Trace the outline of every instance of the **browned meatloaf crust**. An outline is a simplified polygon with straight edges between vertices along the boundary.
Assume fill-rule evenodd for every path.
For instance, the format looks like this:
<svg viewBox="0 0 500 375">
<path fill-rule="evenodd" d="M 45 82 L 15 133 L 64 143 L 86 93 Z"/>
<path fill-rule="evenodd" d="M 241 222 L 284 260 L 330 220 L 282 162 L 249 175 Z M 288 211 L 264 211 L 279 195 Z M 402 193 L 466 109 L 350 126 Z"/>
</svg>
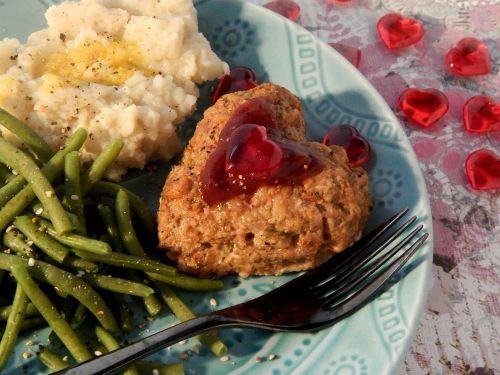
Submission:
<svg viewBox="0 0 500 375">
<path fill-rule="evenodd" d="M 328 259 L 334 252 L 340 252 L 357 240 L 368 218 L 371 207 L 367 175 L 363 169 L 350 167 L 344 149 L 334 146 L 329 147 L 319 143 L 306 141 L 306 127 L 300 101 L 285 88 L 272 84 L 262 84 L 254 89 L 225 95 L 206 111 L 184 153 L 181 164 L 173 168 L 165 184 L 161 197 L 158 219 L 160 246 L 182 271 L 204 276 L 238 273 L 242 276 L 271 274 L 275 275 L 312 268 Z M 325 167 L 320 173 L 305 180 L 303 185 L 289 186 L 263 186 L 250 198 L 239 196 L 221 204 L 211 207 L 206 204 L 199 190 L 201 173 L 209 156 L 216 148 L 219 134 L 235 109 L 244 101 L 261 96 L 270 102 L 277 116 L 278 126 L 288 138 L 305 144 L 316 151 Z"/>
</svg>

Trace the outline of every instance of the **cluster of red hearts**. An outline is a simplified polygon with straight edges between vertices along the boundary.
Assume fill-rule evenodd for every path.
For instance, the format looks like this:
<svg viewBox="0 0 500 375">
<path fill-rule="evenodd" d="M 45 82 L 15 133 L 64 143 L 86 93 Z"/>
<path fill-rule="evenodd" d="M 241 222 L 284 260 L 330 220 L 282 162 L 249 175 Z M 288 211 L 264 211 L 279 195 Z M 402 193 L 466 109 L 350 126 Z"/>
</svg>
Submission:
<svg viewBox="0 0 500 375">
<path fill-rule="evenodd" d="M 371 147 L 368 141 L 360 134 L 356 128 L 348 125 L 339 125 L 329 129 L 326 134 L 323 140 L 323 144 L 330 145 L 337 145 L 345 148 L 349 161 L 352 166 L 361 166 L 369 160 L 371 152 Z M 258 85 L 255 72 L 250 68 L 242 66 L 232 67 L 229 74 L 222 76 L 217 85 L 214 89 L 212 95 L 212 101 L 213 105 L 224 94 L 252 89 Z"/>
<path fill-rule="evenodd" d="M 448 100 L 444 93 L 436 89 L 430 88 L 409 88 L 400 95 L 399 104 L 401 111 L 407 116 L 409 120 L 423 127 L 428 127 L 436 123 L 447 113 L 449 106 Z M 479 40 L 474 38 L 463 38 L 444 57 L 444 61 L 447 67 L 453 74 L 462 77 L 485 75 L 490 73 L 491 67 L 487 46 Z M 416 44 L 424 37 L 425 31 L 423 26 L 418 20 L 407 18 L 395 13 L 384 15 L 378 22 L 377 27 L 378 33 L 384 45 L 390 49 L 403 49 Z M 496 104 L 490 97 L 479 95 L 470 98 L 465 104 L 463 110 L 463 118 L 465 130 L 472 133 L 481 134 L 500 131 L 500 104 Z M 478 190 L 500 189 L 500 158 L 493 151 L 486 149 L 481 149 L 473 152 L 466 159 L 465 170 L 472 187 Z M 300 16 L 300 6 L 292 0 L 274 0 L 263 5 L 295 22 Z M 338 130 L 340 138 L 344 144 L 348 134 L 352 134 L 351 139 L 359 146 L 350 148 L 358 150 L 357 155 L 364 155 L 361 159 L 354 159 L 365 161 L 365 157 L 367 148 L 362 148 L 365 140 L 353 130 Z M 360 51 L 355 48 L 341 44 L 331 43 L 330 45 L 343 55 L 358 68 L 360 58 Z M 347 3 L 351 0 L 328 0 L 329 3 Z M 333 139 L 331 134 L 329 139 Z"/>
<path fill-rule="evenodd" d="M 428 127 L 436 123 L 447 113 L 449 106 L 448 100 L 444 93 L 434 88 L 409 88 L 402 93 L 399 98 L 399 105 L 402 112 L 413 122 L 424 127 Z M 453 74 L 463 77 L 475 76 L 489 74 L 491 70 L 491 66 L 487 46 L 476 38 L 464 38 L 443 57 L 447 67 Z M 385 46 L 390 49 L 397 49 L 409 47 L 419 42 L 423 37 L 425 32 L 421 23 L 415 19 L 407 18 L 395 13 L 384 15 L 378 22 L 377 29 L 380 37 Z M 491 98 L 483 95 L 472 96 L 464 105 L 463 110 L 464 127 L 466 131 L 478 134 L 496 131 L 500 131 L 500 105 L 495 104 Z M 466 159 L 465 168 L 468 179 L 474 189 L 483 190 L 496 189 L 500 188 L 500 160 L 493 151 L 486 149 L 481 149 L 473 152 Z"/>
</svg>

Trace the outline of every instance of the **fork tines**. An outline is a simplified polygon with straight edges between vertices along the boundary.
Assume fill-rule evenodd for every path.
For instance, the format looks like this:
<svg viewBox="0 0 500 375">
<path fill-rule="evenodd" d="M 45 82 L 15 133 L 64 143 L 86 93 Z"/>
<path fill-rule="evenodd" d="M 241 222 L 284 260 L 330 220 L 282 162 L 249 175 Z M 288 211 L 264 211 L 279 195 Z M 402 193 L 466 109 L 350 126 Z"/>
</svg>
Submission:
<svg viewBox="0 0 500 375">
<path fill-rule="evenodd" d="M 335 297 L 330 298 L 329 300 L 325 302 L 325 307 L 336 310 L 339 306 L 341 311 L 336 311 L 338 317 L 342 319 L 342 315 L 347 315 L 355 311 L 371 300 L 376 293 L 383 287 L 390 278 L 394 276 L 415 253 L 428 238 L 428 233 L 424 233 L 418 240 L 413 243 L 410 248 L 377 273 L 376 276 L 372 277 L 369 282 L 365 283 L 363 287 L 357 290 L 347 298 L 337 301 Z"/>
<path fill-rule="evenodd" d="M 323 303 L 326 308 L 333 308 L 341 303 L 343 311 L 350 300 L 359 303 L 368 297 L 390 279 L 418 249 L 428 237 L 427 232 L 419 236 L 423 228 L 422 224 L 405 235 L 405 232 L 414 224 L 416 217 L 412 217 L 402 224 L 396 227 L 399 220 L 407 214 L 408 209 L 404 209 L 386 222 L 365 236 L 353 246 L 316 269 L 308 273 L 307 277 L 311 290 Z"/>
</svg>

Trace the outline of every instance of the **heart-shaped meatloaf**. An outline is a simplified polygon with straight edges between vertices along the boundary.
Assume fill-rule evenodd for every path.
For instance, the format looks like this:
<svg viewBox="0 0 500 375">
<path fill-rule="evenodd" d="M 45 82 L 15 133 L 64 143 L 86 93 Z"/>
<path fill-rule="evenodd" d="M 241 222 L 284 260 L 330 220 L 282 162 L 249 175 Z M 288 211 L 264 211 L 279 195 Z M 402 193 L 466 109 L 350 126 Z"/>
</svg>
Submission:
<svg viewBox="0 0 500 375">
<path fill-rule="evenodd" d="M 253 89 L 225 95 L 206 111 L 185 151 L 180 165 L 174 167 L 168 177 L 162 193 L 158 218 L 160 246 L 182 271 L 204 276 L 237 273 L 242 276 L 270 274 L 274 275 L 313 268 L 349 246 L 359 238 L 368 218 L 371 208 L 367 174 L 362 168 L 350 166 L 344 149 L 338 146 L 328 146 L 306 140 L 306 127 L 300 101 L 286 89 L 273 84 L 263 84 Z"/>
</svg>

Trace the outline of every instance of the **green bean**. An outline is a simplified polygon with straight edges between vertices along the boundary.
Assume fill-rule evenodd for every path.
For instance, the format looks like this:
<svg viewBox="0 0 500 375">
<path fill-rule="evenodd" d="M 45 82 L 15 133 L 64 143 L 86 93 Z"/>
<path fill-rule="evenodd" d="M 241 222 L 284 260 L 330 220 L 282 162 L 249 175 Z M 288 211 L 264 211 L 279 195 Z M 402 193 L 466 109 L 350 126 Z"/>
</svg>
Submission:
<svg viewBox="0 0 500 375">
<path fill-rule="evenodd" d="M 184 366 L 181 364 L 165 364 L 153 362 L 145 361 L 139 361 L 135 363 L 135 365 L 141 375 L 149 375 L 153 374 L 160 375 L 184 375 Z"/>
<path fill-rule="evenodd" d="M 77 308 L 80 304 L 74 299 L 70 297 L 65 297 L 63 307 L 61 312 L 61 316 L 70 324 L 72 318 Z M 52 329 L 48 336 L 48 342 L 53 346 L 57 348 L 61 348 L 65 345 L 63 343 L 57 335 L 57 333 Z"/>
<path fill-rule="evenodd" d="M 116 209 L 118 221 L 118 225 L 123 244 L 129 253 L 136 256 L 147 258 L 147 255 L 137 238 L 132 224 L 127 194 L 123 191 L 121 191 L 117 194 L 116 203 Z M 151 279 L 163 277 L 164 276 L 154 273 L 148 272 L 146 273 Z M 171 282 L 171 277 L 167 279 Z"/>
<path fill-rule="evenodd" d="M 163 307 L 161 301 L 157 297 L 155 293 L 144 298 L 143 299 L 143 303 L 149 316 L 154 317 L 158 315 L 161 311 Z M 132 281 L 137 282 L 142 282 L 143 280 L 142 274 L 134 270 L 128 270 L 128 276 Z"/>
<path fill-rule="evenodd" d="M 50 159 L 53 153 L 48 145 L 38 134 L 14 116 L 3 109 L 0 108 L 0 124 L 13 133 L 34 152 L 37 157 L 44 162 Z"/>
<path fill-rule="evenodd" d="M 18 284 L 15 294 L 13 305 L 7 321 L 5 331 L 0 342 L 0 369 L 4 368 L 12 352 L 18 335 L 20 331 L 21 323 L 23 322 L 28 302 L 28 299 L 22 287 Z"/>
<path fill-rule="evenodd" d="M 69 363 L 66 362 L 62 359 L 56 354 L 41 345 L 37 354 L 38 359 L 49 369 L 52 371 L 59 371 L 69 367 Z"/>
<path fill-rule="evenodd" d="M 129 268 L 128 273 L 130 279 L 136 282 L 142 282 L 141 276 L 136 272 L 131 269 L 135 269 L 144 271 L 148 270 L 153 271 L 160 269 L 162 273 L 171 274 L 176 273 L 176 268 L 148 259 L 131 256 L 119 253 L 111 253 L 106 256 L 106 259 L 93 259 L 96 261 L 125 268 Z M 105 225 L 115 247 L 119 252 L 123 248 L 115 216 L 110 207 L 101 203 L 98 206 L 98 211 L 101 218 Z M 142 299 L 148 315 L 153 317 L 159 314 L 162 309 L 162 305 L 158 298 L 154 295 L 150 295 Z M 78 255 L 85 257 L 84 253 Z"/>
<path fill-rule="evenodd" d="M 65 298 L 61 312 L 62 317 L 67 321 L 70 322 L 73 315 L 77 307 L 80 305 L 77 300 L 71 297 L 66 297 L 68 298 Z"/>
<path fill-rule="evenodd" d="M 185 321 L 196 318 L 195 315 L 171 289 L 167 286 L 158 282 L 153 282 L 154 288 L 158 291 L 160 295 L 167 304 L 177 318 L 181 321 Z M 227 346 L 212 332 L 206 332 L 197 336 L 198 340 L 217 356 L 224 356 L 227 352 Z"/>
<path fill-rule="evenodd" d="M 130 202 L 130 206 L 137 216 L 139 221 L 145 228 L 149 234 L 156 237 L 156 223 L 154 215 L 141 198 L 129 190 L 117 184 L 111 182 L 99 181 L 92 187 L 92 193 L 102 194 L 115 197 L 120 190 L 122 190 L 126 192 Z"/>
<path fill-rule="evenodd" d="M 154 294 L 144 298 L 143 301 L 144 305 L 149 316 L 154 317 L 158 315 L 161 311 L 162 310 L 162 306 L 161 301 L 157 298 L 158 297 Z"/>
<path fill-rule="evenodd" d="M 96 339 L 95 339 L 92 337 L 87 337 L 87 342 L 86 340 L 87 345 L 94 353 L 99 352 L 98 354 L 100 355 L 108 353 L 108 351 L 105 346 Z"/>
<path fill-rule="evenodd" d="M 144 284 L 131 281 L 119 278 L 108 276 L 101 275 L 97 274 L 89 274 L 81 276 L 86 282 L 95 287 L 111 291 L 122 294 L 126 294 L 141 297 L 146 297 L 153 294 L 154 290 L 148 286 Z"/>
<path fill-rule="evenodd" d="M 61 291 L 70 295 L 87 307 L 87 308 L 109 332 L 118 332 L 118 325 L 111 311 L 102 298 L 92 287 L 78 277 L 70 273 L 48 263 L 37 260 L 30 268 L 30 272 L 33 277 L 38 280 L 56 287 Z M 28 266 L 28 260 L 17 256 L 0 253 L 0 269 L 8 270 L 15 265 L 21 265 Z"/>
<path fill-rule="evenodd" d="M 100 259 L 92 258 L 96 261 L 125 268 L 129 268 L 128 273 L 130 279 L 136 282 L 141 282 L 141 276 L 136 272 L 131 269 L 155 271 L 159 269 L 164 273 L 169 274 L 176 273 L 176 269 L 172 267 L 144 258 L 135 257 L 119 253 L 111 253 L 106 256 L 106 259 Z M 120 251 L 122 248 L 122 242 L 119 233 L 116 220 L 112 210 L 108 206 L 101 203 L 98 206 L 98 211 L 102 220 L 105 224 L 108 232 L 116 249 Z M 153 317 L 159 314 L 162 309 L 162 305 L 158 298 L 154 295 L 150 295 L 142 299 L 148 315 Z M 80 251 L 79 256 L 86 257 Z"/>
<path fill-rule="evenodd" d="M 81 189 L 80 174 L 80 161 L 79 154 L 76 150 L 66 155 L 64 168 L 65 174 L 65 197 L 64 201 L 69 211 L 77 216 L 79 224 L 76 228 L 78 232 L 84 235 L 86 234 L 86 230 L 84 208 Z"/>
<path fill-rule="evenodd" d="M 81 189 L 84 196 L 91 190 L 92 186 L 102 179 L 107 169 L 118 156 L 121 151 L 123 147 L 123 141 L 119 140 L 112 140 L 102 151 L 96 158 L 87 172 L 83 175 L 81 183 Z"/>
<path fill-rule="evenodd" d="M 46 229 L 47 233 L 61 243 L 70 247 L 82 250 L 99 254 L 109 254 L 112 250 L 109 244 L 105 242 L 89 238 L 76 234 L 69 233 L 60 235 L 51 224 L 51 223 L 45 220 L 39 219 L 40 226 Z"/>
<path fill-rule="evenodd" d="M 215 332 L 207 332 L 201 334 L 197 337 L 200 343 L 206 347 L 215 355 L 219 357 L 224 356 L 228 351 L 227 347 L 221 339 L 217 336 Z"/>
<path fill-rule="evenodd" d="M 220 290 L 224 285 L 222 281 L 218 279 L 202 279 L 178 273 L 174 276 L 168 275 L 163 275 L 155 273 L 148 273 L 148 276 L 152 279 L 154 279 L 179 288 L 192 291 L 213 291 Z"/>
<path fill-rule="evenodd" d="M 6 306 L 0 307 L 0 321 L 6 321 L 8 318 L 10 314 L 13 309 L 13 305 L 10 305 Z M 31 303 L 28 303 L 25 313 L 25 317 L 30 318 L 28 317 L 33 317 L 39 315 L 39 313 L 35 306 Z"/>
<path fill-rule="evenodd" d="M 71 321 L 72 324 L 79 324 L 85 317 L 85 316 L 87 309 L 85 305 L 81 304 L 80 304 L 75 311 L 75 312 Z"/>
<path fill-rule="evenodd" d="M 85 141 L 87 133 L 85 129 L 81 128 L 76 131 L 68 140 L 64 148 L 56 153 L 46 165 L 42 169 L 42 171 L 48 181 L 53 181 L 62 170 L 65 156 L 69 152 L 77 150 L 82 146 Z M 20 214 L 31 202 L 36 196 L 31 185 L 27 185 L 9 201 L 0 209 L 0 231 L 6 228 L 14 218 L 16 216 Z M 45 191 L 42 192 L 45 196 Z"/>
<path fill-rule="evenodd" d="M 30 258 L 35 258 L 36 256 L 34 251 L 31 247 L 27 242 L 26 238 L 19 232 L 16 230 L 12 229 L 5 232 L 3 238 L 3 243 L 4 245 L 18 254 Z"/>
<path fill-rule="evenodd" d="M 112 294 L 113 301 L 117 311 L 121 330 L 124 332 L 131 332 L 133 328 L 132 320 L 131 319 L 130 312 L 122 298 L 116 294 Z"/>
<path fill-rule="evenodd" d="M 71 255 L 70 255 L 63 261 L 63 266 L 67 267 L 74 271 L 83 271 L 89 273 L 97 273 L 99 269 L 98 265 L 90 261 Z"/>
<path fill-rule="evenodd" d="M 18 175 L 13 178 L 3 186 L 0 190 L 0 207 L 4 205 L 18 193 L 27 183 L 23 176 Z"/>
<path fill-rule="evenodd" d="M 16 170 L 27 180 L 36 196 L 47 210 L 58 233 L 62 234 L 71 231 L 72 227 L 71 223 L 67 217 L 61 203 L 57 197 L 51 184 L 44 174 L 32 159 L 18 148 L 6 141 L 0 137 L 0 160 L 9 167 Z"/>
<path fill-rule="evenodd" d="M 116 210 L 119 230 L 125 249 L 134 256 L 146 258 L 148 257 L 137 238 L 132 224 L 128 195 L 121 189 L 116 196 Z M 145 301 L 145 303 L 151 303 L 156 301 Z M 149 272 L 146 275 L 151 276 Z"/>
<path fill-rule="evenodd" d="M 131 215 L 130 211 L 129 198 L 127 194 L 124 190 L 120 190 L 117 194 L 115 208 L 119 232 L 124 246 L 128 253 L 134 256 L 144 258 L 149 258 L 139 241 L 132 223 Z"/>
<path fill-rule="evenodd" d="M 174 267 L 149 259 L 129 255 L 115 252 L 103 255 L 72 249 L 81 258 L 96 262 L 110 265 L 123 268 L 141 270 L 139 271 L 159 273 L 161 276 L 166 275 L 174 275 L 178 272 Z"/>
<path fill-rule="evenodd" d="M 33 200 L 35 201 L 29 206 L 29 210 L 38 217 L 50 220 L 50 216 L 49 216 L 47 211 L 43 209 L 43 205 L 37 200 Z M 74 228 L 75 227 L 76 228 L 80 223 L 78 217 L 74 214 L 68 211 L 65 211 L 66 215 L 71 222 Z M 57 193 L 57 188 L 56 191 Z"/>
<path fill-rule="evenodd" d="M 45 210 L 44 210 L 43 206 L 38 200 L 34 200 L 32 204 L 30 204 L 29 209 L 31 212 L 39 217 L 44 218 L 48 220 L 50 220 L 50 218 L 47 211 Z M 67 210 L 66 213 L 68 216 L 69 218 L 69 213 Z"/>
<path fill-rule="evenodd" d="M 15 178 L 16 177 L 12 174 L 11 170 L 4 165 L 2 164 L 0 164 L 0 185 L 4 184 L 8 184 L 11 180 Z"/>
<path fill-rule="evenodd" d="M 48 343 L 53 347 L 59 349 L 63 348 L 64 346 L 63 342 L 60 339 L 57 335 L 54 330 L 51 330 L 48 336 Z"/>
<path fill-rule="evenodd" d="M 67 297 L 68 299 L 69 294 L 67 292 L 63 291 L 61 291 L 58 287 L 54 287 L 54 291 L 57 295 L 58 296 L 62 299 L 65 300 Z"/>
<path fill-rule="evenodd" d="M 54 290 L 57 295 L 63 299 L 65 299 L 70 295 L 66 292 L 61 290 L 57 287 L 54 287 Z"/>
<path fill-rule="evenodd" d="M 125 249 L 134 256 L 148 259 L 148 257 L 142 246 L 137 238 L 131 219 L 128 195 L 121 189 L 116 196 L 116 214 L 118 221 L 118 227 Z M 221 289 L 223 285 L 222 281 L 209 279 L 199 279 L 185 275 L 178 274 L 174 276 L 156 274 L 158 273 L 147 272 L 148 276 L 154 279 L 189 290 L 204 291 L 208 291 Z"/>
<path fill-rule="evenodd" d="M 123 190 L 121 190 L 116 194 L 115 209 L 120 236 L 123 244 L 128 253 L 139 258 L 149 258 L 138 239 L 132 222 L 129 199 L 128 194 Z"/>
<path fill-rule="evenodd" d="M 111 246 L 111 238 L 106 234 L 100 234 L 99 236 L 99 240 L 108 244 Z"/>
<path fill-rule="evenodd" d="M 95 329 L 95 333 L 99 342 L 103 344 L 108 352 L 110 352 L 119 349 L 120 347 L 119 343 L 115 340 L 113 336 L 100 326 L 96 326 Z"/>
<path fill-rule="evenodd" d="M 59 337 L 76 361 L 80 363 L 88 360 L 92 358 L 91 354 L 87 349 L 82 341 L 68 323 L 57 311 L 55 307 L 44 293 L 29 275 L 25 266 L 20 264 L 12 266 L 11 270 L 13 275 L 28 297 L 38 309 L 40 313 Z"/>
<path fill-rule="evenodd" d="M 100 202 L 97 206 L 98 213 L 100 217 L 106 228 L 106 231 L 110 238 L 113 246 L 116 250 L 122 249 L 122 245 L 116 220 L 113 210 L 107 205 Z"/>
<path fill-rule="evenodd" d="M 29 216 L 17 216 L 14 221 L 14 226 L 20 231 L 48 256 L 61 264 L 69 254 L 69 249 L 58 242 L 44 232 L 39 230 L 38 226 L 34 224 Z"/>
<path fill-rule="evenodd" d="M 110 352 L 119 349 L 120 347 L 119 343 L 116 341 L 112 335 L 101 327 L 96 325 L 95 332 L 98 339 L 106 348 Z M 139 375 L 137 370 L 133 365 L 128 367 L 124 370 L 122 372 L 123 375 Z"/>
<path fill-rule="evenodd" d="M 35 317 L 27 319 L 24 320 L 21 325 L 21 331 L 25 331 L 30 330 L 36 327 L 42 326 L 46 326 L 48 324 L 47 323 L 43 317 L 39 316 L 40 317 Z"/>
</svg>

